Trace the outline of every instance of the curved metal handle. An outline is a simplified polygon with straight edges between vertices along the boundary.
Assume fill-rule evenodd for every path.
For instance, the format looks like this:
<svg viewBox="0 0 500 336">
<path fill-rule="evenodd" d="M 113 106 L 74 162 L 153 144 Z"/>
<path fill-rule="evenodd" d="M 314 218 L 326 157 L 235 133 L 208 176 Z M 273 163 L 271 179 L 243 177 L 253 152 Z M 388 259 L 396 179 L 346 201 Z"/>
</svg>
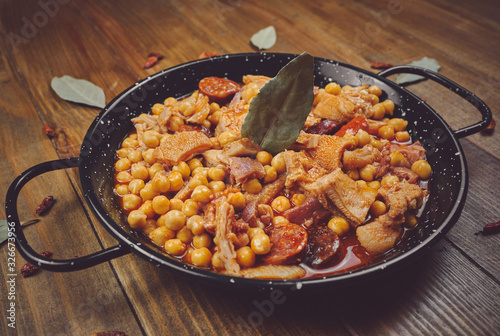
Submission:
<svg viewBox="0 0 500 336">
<path fill-rule="evenodd" d="M 131 250 L 121 245 L 117 245 L 89 255 L 73 259 L 68 259 L 60 260 L 43 257 L 31 248 L 24 235 L 20 223 L 17 210 L 17 201 L 19 193 L 26 183 L 35 177 L 44 173 L 55 170 L 77 167 L 79 164 L 79 158 L 69 158 L 45 162 L 29 168 L 15 179 L 10 186 L 7 193 L 5 206 L 9 227 L 14 227 L 14 230 L 16 246 L 21 256 L 34 265 L 46 270 L 60 272 L 66 272 L 84 269 L 121 256 L 130 253 Z"/>
<path fill-rule="evenodd" d="M 444 76 L 433 71 L 423 68 L 415 66 L 409 66 L 403 65 L 401 66 L 395 66 L 382 71 L 378 73 L 379 76 L 386 77 L 394 74 L 409 73 L 419 75 L 436 82 L 462 97 L 474 106 L 482 115 L 482 120 L 477 123 L 454 131 L 455 136 L 458 138 L 462 138 L 479 132 L 486 128 L 490 123 L 492 118 L 492 114 L 488 106 L 479 98 L 473 93 L 456 83 Z"/>
</svg>

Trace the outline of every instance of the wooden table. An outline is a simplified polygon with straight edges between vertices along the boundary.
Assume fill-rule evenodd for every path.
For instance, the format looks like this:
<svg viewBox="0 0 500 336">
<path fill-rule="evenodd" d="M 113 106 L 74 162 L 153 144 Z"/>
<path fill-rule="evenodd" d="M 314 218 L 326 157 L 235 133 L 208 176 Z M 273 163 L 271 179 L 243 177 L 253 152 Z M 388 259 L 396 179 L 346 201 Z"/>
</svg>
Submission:
<svg viewBox="0 0 500 336">
<path fill-rule="evenodd" d="M 0 88 L 1 138 L 0 183 L 2 196 L 16 176 L 29 167 L 48 160 L 78 156 L 84 133 L 100 110 L 60 100 L 50 88 L 52 77 L 66 75 L 88 80 L 103 88 L 108 101 L 138 80 L 163 69 L 197 58 L 203 52 L 222 54 L 255 51 L 249 42 L 252 33 L 273 24 L 278 34 L 277 43 L 268 51 L 298 53 L 306 51 L 315 56 L 334 59 L 368 69 L 373 60 L 405 65 L 424 56 L 436 58 L 441 64 L 441 73 L 475 92 L 491 107 L 495 118 L 500 121 L 500 74 L 500 4 L 495 0 L 479 1 L 320 1 L 252 1 L 248 0 L 164 1 L 74 1 L 68 0 L 14 1 L 0 0 Z M 500 235 L 485 236 L 476 234 L 485 224 L 500 220 L 500 137 L 497 132 L 489 135 L 477 134 L 461 140 L 469 165 L 470 188 L 467 202 L 461 218 L 441 242 L 409 269 L 388 279 L 341 293 L 335 292 L 312 295 L 288 294 L 270 307 L 269 294 L 260 295 L 217 289 L 186 281 L 133 255 L 128 255 L 86 270 L 69 273 L 41 271 L 30 279 L 17 276 L 14 291 L 16 330 L 7 326 L 10 286 L 5 280 L 0 283 L 2 303 L 0 335 L 90 335 L 98 331 L 119 330 L 129 335 L 210 334 L 320 335 L 390 335 L 491 335 L 500 333 Z M 18 203 L 22 221 L 36 217 L 35 208 L 46 195 L 55 195 L 57 204 L 39 223 L 23 230 L 36 251 L 50 250 L 60 259 L 85 255 L 117 244 L 87 209 L 75 169 L 48 173 L 33 180 L 23 189 Z M 425 81 L 407 87 L 430 104 L 456 129 L 479 120 L 479 114 L 437 84 Z M 165 58 L 151 69 L 143 70 L 146 57 L 152 51 L 164 54 Z M 2 274 L 7 275 L 7 243 L 0 247 Z M 43 131 L 43 124 L 55 128 L 55 136 L 50 140 Z M 25 261 L 16 253 L 16 274 Z M 5 219 L 5 210 L 1 208 L 0 217 Z"/>
</svg>

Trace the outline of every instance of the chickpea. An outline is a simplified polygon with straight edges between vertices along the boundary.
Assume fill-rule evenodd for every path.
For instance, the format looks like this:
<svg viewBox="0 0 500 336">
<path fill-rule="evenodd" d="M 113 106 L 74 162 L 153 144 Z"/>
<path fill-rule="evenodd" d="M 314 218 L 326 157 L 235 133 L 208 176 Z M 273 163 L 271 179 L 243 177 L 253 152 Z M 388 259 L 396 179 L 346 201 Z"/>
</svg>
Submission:
<svg viewBox="0 0 500 336">
<path fill-rule="evenodd" d="M 356 133 L 356 137 L 358 140 L 358 144 L 357 146 L 361 148 L 362 147 L 371 143 L 371 138 L 372 138 L 369 133 L 361 129 Z"/>
<path fill-rule="evenodd" d="M 142 161 L 142 153 L 138 150 L 131 149 L 128 154 L 127 157 L 130 161 L 130 162 L 134 164 L 139 162 Z"/>
<path fill-rule="evenodd" d="M 130 151 L 130 149 L 126 148 L 121 148 L 117 150 L 117 153 L 116 151 L 118 157 L 123 158 L 127 158 Z"/>
<path fill-rule="evenodd" d="M 285 217 L 281 216 L 274 216 L 272 220 L 273 225 L 287 224 L 290 222 Z"/>
<path fill-rule="evenodd" d="M 374 202 L 373 202 L 370 208 L 370 213 L 374 216 L 379 216 L 385 214 L 387 211 L 387 207 L 385 203 L 381 201 L 376 201 Z"/>
<path fill-rule="evenodd" d="M 152 114 L 156 115 L 160 115 L 163 111 L 165 107 L 165 105 L 157 103 L 153 105 L 152 110 L 151 109 Z"/>
<path fill-rule="evenodd" d="M 265 234 L 257 234 L 252 238 L 251 243 L 251 248 L 253 252 L 257 255 L 261 255 L 269 253 L 270 249 L 271 249 L 271 245 L 269 236 Z"/>
<path fill-rule="evenodd" d="M 179 116 L 174 115 L 174 116 L 171 117 L 169 121 L 169 129 L 174 132 L 177 132 L 181 125 L 184 125 L 184 120 Z"/>
<path fill-rule="evenodd" d="M 122 197 L 123 204 L 123 208 L 126 210 L 133 210 L 138 209 L 142 202 L 141 198 L 137 195 L 133 194 L 127 194 Z"/>
<path fill-rule="evenodd" d="M 345 219 L 341 217 L 333 217 L 328 223 L 328 228 L 335 232 L 338 236 L 341 236 L 345 234 L 349 231 L 350 227 L 350 226 L 346 219 Z"/>
<path fill-rule="evenodd" d="M 203 174 L 196 174 L 190 179 L 189 183 L 189 187 L 193 189 L 201 185 L 208 186 L 209 182 L 208 184 L 207 176 L 206 178 Z"/>
<path fill-rule="evenodd" d="M 140 195 L 143 201 L 150 200 L 151 200 L 156 196 L 158 195 L 157 191 L 156 191 L 151 183 L 147 183 L 140 191 Z"/>
<path fill-rule="evenodd" d="M 131 174 L 127 171 L 120 171 L 116 176 L 116 178 L 117 182 L 126 183 L 130 182 L 133 178 Z"/>
<path fill-rule="evenodd" d="M 179 172 L 182 176 L 183 179 L 185 179 L 190 176 L 191 172 L 191 171 L 187 163 L 183 161 L 182 161 L 177 165 L 172 168 L 172 172 Z"/>
<path fill-rule="evenodd" d="M 150 200 L 146 200 L 139 208 L 139 210 L 143 211 L 146 214 L 147 218 L 147 219 L 151 219 L 156 216 L 156 214 L 152 206 L 152 201 Z"/>
<path fill-rule="evenodd" d="M 324 88 L 321 88 L 315 96 L 314 98 L 313 105 L 314 106 L 316 106 L 323 98 L 326 92 Z"/>
<path fill-rule="evenodd" d="M 144 227 L 142 227 L 142 232 L 147 235 L 149 236 L 151 232 L 157 228 L 156 220 L 152 219 L 147 219 Z"/>
<path fill-rule="evenodd" d="M 182 177 L 182 174 L 178 172 L 171 172 L 168 177 L 168 181 L 170 182 L 170 186 L 169 190 L 172 191 L 178 191 L 183 187 L 184 181 Z"/>
<path fill-rule="evenodd" d="M 193 158 L 187 162 L 189 168 L 191 172 L 195 169 L 199 167 L 203 167 L 203 165 L 199 159 L 195 158 Z"/>
<path fill-rule="evenodd" d="M 212 124 L 211 123 L 208 119 L 206 119 L 202 121 L 202 126 L 203 126 L 208 129 L 210 129 Z"/>
<path fill-rule="evenodd" d="M 210 102 L 209 108 L 210 112 L 208 113 L 213 114 L 215 112 L 220 110 L 220 107 L 218 103 L 214 102 L 212 102 L 211 104 Z"/>
<path fill-rule="evenodd" d="M 135 230 L 139 230 L 146 225 L 147 216 L 145 215 L 143 211 L 139 210 L 132 210 L 129 214 L 127 218 L 127 220 L 131 228 Z"/>
<path fill-rule="evenodd" d="M 256 236 L 261 234 L 265 234 L 265 231 L 261 228 L 256 227 L 254 228 L 250 228 L 247 230 L 247 234 L 250 240 L 251 240 Z"/>
<path fill-rule="evenodd" d="M 252 267 L 255 263 L 255 254 L 252 249 L 248 246 L 246 246 L 239 248 L 236 252 L 236 260 L 239 265 L 243 267 Z"/>
<path fill-rule="evenodd" d="M 395 106 L 394 102 L 391 100 L 387 99 L 381 103 L 384 107 L 387 114 L 392 115 L 394 110 Z"/>
<path fill-rule="evenodd" d="M 119 184 L 115 186 L 115 191 L 117 194 L 122 196 L 129 193 L 128 185 L 124 184 Z"/>
<path fill-rule="evenodd" d="M 169 211 L 170 207 L 170 203 L 169 199 L 166 196 L 162 195 L 158 195 L 160 196 L 155 196 L 152 201 L 152 205 L 154 212 L 160 215 L 162 215 Z"/>
<path fill-rule="evenodd" d="M 163 171 L 159 171 L 161 172 L 156 173 L 154 177 L 151 182 L 153 189 L 159 193 L 165 193 L 169 191 L 170 189 L 170 182 L 167 175 L 167 172 Z"/>
<path fill-rule="evenodd" d="M 177 210 L 182 211 L 183 203 L 183 201 L 179 199 L 175 198 L 174 198 L 170 200 L 170 210 Z"/>
<path fill-rule="evenodd" d="M 204 247 L 209 248 L 212 244 L 212 238 L 208 233 L 204 233 L 200 235 L 196 235 L 193 237 L 193 241 L 192 243 L 195 248 L 199 248 Z"/>
<path fill-rule="evenodd" d="M 122 143 L 122 147 L 125 148 L 137 148 L 139 144 L 138 140 L 137 139 L 133 139 L 129 137 L 125 139 L 124 139 Z"/>
<path fill-rule="evenodd" d="M 134 163 L 131 167 L 131 174 L 134 179 L 138 179 L 145 180 L 149 177 L 149 173 L 147 168 L 143 165 L 142 164 Z"/>
<path fill-rule="evenodd" d="M 145 162 L 151 165 L 155 164 L 156 162 L 156 158 L 154 154 L 154 149 L 151 148 L 147 150 L 143 152 L 142 151 L 142 156 Z"/>
<path fill-rule="evenodd" d="M 378 120 L 380 120 L 385 116 L 386 112 L 384 105 L 382 103 L 378 103 L 374 105 L 373 105 L 371 109 L 373 113 L 372 118 Z"/>
<path fill-rule="evenodd" d="M 220 252 L 215 252 L 212 257 L 212 260 L 211 260 L 213 268 L 223 269 L 225 266 L 223 262 L 220 257 Z"/>
<path fill-rule="evenodd" d="M 377 190 L 379 189 L 381 185 L 380 181 L 372 181 L 368 183 L 368 187 L 369 187 L 373 189 Z"/>
<path fill-rule="evenodd" d="M 278 173 L 282 173 L 286 170 L 286 166 L 283 152 L 281 152 L 274 156 L 271 162 L 271 166 L 275 168 L 277 172 Z"/>
<path fill-rule="evenodd" d="M 357 137 L 349 133 L 346 133 L 343 137 L 346 139 L 351 140 L 349 141 L 353 142 L 353 147 L 357 147 L 359 141 Z"/>
<path fill-rule="evenodd" d="M 210 264 L 212 260 L 212 253 L 205 247 L 201 247 L 203 248 L 195 249 L 191 254 L 191 261 L 193 265 L 203 267 L 208 267 Z"/>
<path fill-rule="evenodd" d="M 167 106 L 171 106 L 177 104 L 178 101 L 174 97 L 170 97 L 164 100 L 164 105 Z"/>
<path fill-rule="evenodd" d="M 264 168 L 266 174 L 264 178 L 264 183 L 269 183 L 274 181 L 275 180 L 276 180 L 278 174 L 276 170 L 273 166 L 267 165 L 265 165 Z"/>
<path fill-rule="evenodd" d="M 328 83 L 325 87 L 325 92 L 330 94 L 337 95 L 341 92 L 341 88 L 340 85 L 334 82 L 330 82 L 332 83 Z"/>
<path fill-rule="evenodd" d="M 137 133 L 133 133 L 129 135 L 128 138 L 130 138 L 132 140 L 136 140 L 138 139 L 138 135 Z M 146 115 L 145 113 L 144 115 Z"/>
<path fill-rule="evenodd" d="M 149 174 L 150 179 L 153 180 L 153 179 L 157 173 L 164 170 L 163 166 L 159 163 L 155 163 L 150 167 L 148 168 Z"/>
<path fill-rule="evenodd" d="M 369 164 L 359 170 L 359 174 L 362 179 L 367 182 L 369 182 L 373 181 L 376 172 L 376 168 L 373 165 Z"/>
<path fill-rule="evenodd" d="M 392 175 L 388 175 L 383 177 L 380 183 L 381 186 L 389 185 L 392 184 L 397 183 L 399 182 L 399 178 L 396 176 Z"/>
<path fill-rule="evenodd" d="M 159 217 L 158 221 L 158 225 L 160 226 L 164 226 L 174 231 L 180 230 L 185 224 L 186 222 L 186 215 L 180 211 L 178 210 L 171 210 Z"/>
<path fill-rule="evenodd" d="M 140 179 L 134 179 L 129 183 L 128 187 L 131 193 L 135 194 L 139 194 L 140 191 L 145 185 L 144 181 Z"/>
<path fill-rule="evenodd" d="M 176 256 L 180 256 L 186 252 L 187 246 L 179 239 L 170 239 L 165 242 L 164 248 L 166 252 L 172 255 Z"/>
<path fill-rule="evenodd" d="M 405 157 L 400 151 L 396 150 L 394 150 L 394 151 L 390 153 L 390 162 L 391 166 L 405 166 L 408 162 L 408 161 Z"/>
<path fill-rule="evenodd" d="M 159 133 L 155 131 L 149 130 L 150 131 L 145 131 L 142 135 L 142 140 L 147 147 L 151 148 L 155 148 L 159 146 L 160 142 L 159 137 Z"/>
<path fill-rule="evenodd" d="M 229 194 L 228 199 L 228 203 L 230 203 L 235 209 L 237 211 L 243 210 L 245 208 L 246 198 L 244 194 L 240 192 L 235 192 L 237 193 L 233 193 Z"/>
<path fill-rule="evenodd" d="M 160 246 L 164 246 L 165 242 L 175 237 L 175 232 L 169 229 L 164 226 L 161 226 L 157 228 L 150 232 L 149 237 L 156 245 Z"/>
<path fill-rule="evenodd" d="M 304 194 L 300 193 L 297 193 L 293 195 L 291 201 L 292 199 L 292 203 L 296 206 L 300 205 L 306 200 L 306 196 Z"/>
<path fill-rule="evenodd" d="M 220 192 L 224 190 L 225 190 L 226 187 L 224 182 L 222 181 L 212 181 L 210 182 L 209 182 L 208 186 L 213 192 L 214 193 Z"/>
<path fill-rule="evenodd" d="M 226 132 L 222 132 L 218 137 L 218 140 L 223 148 L 225 145 L 238 139 L 238 136 L 233 133 L 229 131 L 224 131 Z"/>
<path fill-rule="evenodd" d="M 288 198 L 284 196 L 277 196 L 271 203 L 271 207 L 278 212 L 284 212 L 284 211 L 289 209 L 291 206 L 290 202 Z"/>
<path fill-rule="evenodd" d="M 395 137 L 397 141 L 402 142 L 408 142 L 410 140 L 410 136 L 408 131 L 399 131 L 401 132 L 396 132 L 396 133 Z"/>
<path fill-rule="evenodd" d="M 352 89 L 353 87 L 349 85 L 346 85 L 342 87 L 341 90 L 345 92 L 346 91 L 348 91 Z"/>
<path fill-rule="evenodd" d="M 214 125 L 216 125 L 218 124 L 220 120 L 221 112 L 220 110 L 216 110 L 218 111 L 214 111 L 211 115 L 209 115 L 207 119 Z"/>
<path fill-rule="evenodd" d="M 208 168 L 206 167 L 197 167 L 199 168 L 195 168 L 192 172 L 192 175 L 193 177 L 199 175 L 204 176 L 202 177 L 208 178 Z"/>
<path fill-rule="evenodd" d="M 429 163 L 425 160 L 419 160 L 415 162 L 411 165 L 411 170 L 417 174 L 420 178 L 425 180 L 430 178 L 432 171 L 432 169 Z"/>
<path fill-rule="evenodd" d="M 364 188 L 368 187 L 367 182 L 363 180 L 356 180 L 355 182 L 360 186 L 363 188 Z"/>
<path fill-rule="evenodd" d="M 184 203 L 182 208 L 182 212 L 188 217 L 190 217 L 197 214 L 199 210 L 199 206 L 197 202 L 191 199 L 187 199 Z"/>
<path fill-rule="evenodd" d="M 211 167 L 208 169 L 207 176 L 213 181 L 224 181 L 225 177 L 226 177 L 226 173 L 224 169 L 217 167 Z"/>
<path fill-rule="evenodd" d="M 393 127 L 396 132 L 404 131 L 406 128 L 409 122 L 400 118 L 393 118 L 388 121 L 388 125 L 394 126 Z"/>
<path fill-rule="evenodd" d="M 368 92 L 371 94 L 378 96 L 382 95 L 382 90 L 380 89 L 381 88 L 375 85 L 373 85 L 368 88 Z"/>
<path fill-rule="evenodd" d="M 370 100 L 373 105 L 377 104 L 381 101 L 379 101 L 379 97 L 377 95 L 371 94 L 370 96 Z M 371 115 L 367 115 L 367 117 L 371 117 Z M 370 112 L 370 110 L 367 111 Z"/>
<path fill-rule="evenodd" d="M 380 151 L 382 150 L 383 146 L 380 140 L 373 138 L 371 138 L 371 140 L 370 145 L 379 150 Z"/>
<path fill-rule="evenodd" d="M 416 216 L 410 214 L 405 216 L 405 226 L 409 228 L 413 228 L 418 224 L 418 220 Z"/>
<path fill-rule="evenodd" d="M 184 227 L 178 231 L 176 235 L 176 238 L 180 240 L 185 244 L 190 244 L 193 239 L 193 233 L 186 227 Z"/>
<path fill-rule="evenodd" d="M 259 180 L 257 179 L 250 179 L 242 184 L 242 189 L 251 194 L 255 194 L 259 193 L 262 189 L 262 186 Z"/>
<path fill-rule="evenodd" d="M 213 193 L 207 186 L 203 185 L 198 185 L 200 186 L 195 187 L 191 195 L 191 199 L 198 202 L 205 203 L 206 203 L 212 200 L 214 196 Z"/>
<path fill-rule="evenodd" d="M 394 129 L 393 127 L 389 125 L 385 125 L 385 126 L 380 127 L 378 131 L 378 134 L 381 138 L 389 140 L 389 141 L 394 139 L 395 135 Z"/>
<path fill-rule="evenodd" d="M 346 175 L 348 175 L 351 179 L 355 180 L 359 180 L 360 179 L 360 175 L 358 169 L 349 169 L 346 171 Z"/>
<path fill-rule="evenodd" d="M 194 235 L 202 235 L 205 231 L 204 224 L 204 220 L 202 216 L 197 215 L 193 215 L 187 219 L 186 226 Z"/>
<path fill-rule="evenodd" d="M 263 151 L 261 151 L 257 153 L 256 158 L 263 166 L 268 165 L 270 165 L 273 157 L 269 152 Z"/>
<path fill-rule="evenodd" d="M 180 112 L 186 117 L 189 117 L 193 115 L 196 111 L 196 109 L 194 105 L 191 101 L 187 100 L 185 100 L 181 102 L 178 107 Z"/>
</svg>

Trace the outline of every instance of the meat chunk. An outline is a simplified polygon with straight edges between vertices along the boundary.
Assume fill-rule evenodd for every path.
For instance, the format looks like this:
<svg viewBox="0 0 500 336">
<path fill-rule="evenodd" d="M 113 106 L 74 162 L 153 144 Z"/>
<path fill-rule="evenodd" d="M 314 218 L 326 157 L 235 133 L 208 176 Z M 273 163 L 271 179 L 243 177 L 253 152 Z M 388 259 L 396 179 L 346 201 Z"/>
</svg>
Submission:
<svg viewBox="0 0 500 336">
<path fill-rule="evenodd" d="M 225 268 L 230 275 L 239 275 L 240 271 L 240 267 L 236 260 L 236 254 L 233 242 L 232 243 L 231 236 L 234 235 L 232 228 L 234 221 L 234 209 L 232 205 L 228 203 L 226 198 L 222 197 L 220 201 L 216 206 L 214 224 L 215 222 L 215 235 L 214 242 L 217 246 L 220 253 L 219 258 L 223 263 Z"/>
<path fill-rule="evenodd" d="M 325 169 L 318 165 L 316 161 L 312 160 L 304 151 L 299 152 L 291 151 L 286 151 L 284 154 L 285 163 L 286 167 L 286 181 L 285 186 L 290 189 L 296 181 L 300 186 L 304 183 L 310 183 L 314 181 L 321 176 L 325 175 L 327 173 L 326 169 Z"/>
<path fill-rule="evenodd" d="M 298 266 L 288 265 L 264 265 L 260 266 L 241 270 L 241 276 L 247 278 L 254 278 L 268 280 L 282 280 L 297 279 L 303 277 L 306 273 L 304 269 Z"/>
<path fill-rule="evenodd" d="M 240 137 L 241 133 L 241 128 L 246 116 L 247 111 L 245 108 L 245 102 L 241 100 L 233 104 L 228 105 L 230 106 L 225 106 L 220 109 L 220 118 L 214 133 L 215 137 L 226 131 L 229 131 Z"/>
<path fill-rule="evenodd" d="M 324 207 L 331 209 L 331 203 L 347 218 L 354 227 L 358 226 L 365 221 L 369 210 L 377 195 L 377 191 L 371 188 L 362 186 L 354 181 L 339 168 L 333 172 L 320 178 L 315 182 L 308 185 L 307 189 L 317 197 Z"/>
<path fill-rule="evenodd" d="M 418 183 L 419 179 L 419 175 L 412 171 L 412 170 L 405 167 L 391 167 L 390 170 L 392 174 L 403 180 L 409 181 L 407 182 L 413 184 Z"/>
<path fill-rule="evenodd" d="M 271 249 L 269 253 L 263 256 L 262 260 L 268 264 L 278 265 L 294 263 L 300 261 L 299 255 L 305 247 L 307 243 L 307 231 L 299 225 L 288 223 L 273 226 L 270 231 L 269 237 L 271 242 Z"/>
<path fill-rule="evenodd" d="M 393 143 L 390 144 L 390 151 L 391 153 L 396 150 L 397 150 L 402 154 L 409 160 L 410 164 L 410 165 L 419 160 L 424 160 L 425 158 L 425 150 L 421 145 L 419 141 L 409 145 L 401 145 Z"/>
<path fill-rule="evenodd" d="M 192 131 L 182 132 L 171 135 L 163 139 L 160 144 L 159 151 L 156 151 L 156 157 L 162 160 L 169 165 L 175 165 L 182 161 L 186 161 L 212 147 L 212 143 L 207 136 L 200 132 Z"/>
<path fill-rule="evenodd" d="M 335 133 L 343 124 L 342 122 L 336 120 L 326 119 L 319 119 L 321 120 L 312 125 L 307 125 L 307 119 L 305 125 L 307 133 L 323 135 L 323 134 L 327 135 L 331 135 Z M 309 115 L 308 118 L 309 120 Z"/>
<path fill-rule="evenodd" d="M 346 97 L 342 95 L 336 95 L 330 94 L 325 92 L 318 103 L 314 109 L 312 113 L 316 116 L 320 118 L 324 118 L 334 120 L 340 122 L 347 122 L 355 117 L 356 114 L 355 109 L 355 105 Z"/>
<path fill-rule="evenodd" d="M 284 188 L 285 184 L 286 178 L 285 174 L 281 174 L 276 180 L 270 183 L 264 185 L 261 191 L 257 194 L 246 194 L 246 201 L 255 201 L 259 204 L 266 204 L 276 197 L 280 191 Z"/>
<path fill-rule="evenodd" d="M 408 209 L 416 208 L 422 200 L 424 192 L 419 186 L 404 181 L 397 183 L 383 186 L 378 190 L 379 194 L 384 200 L 389 209 L 387 213 L 376 218 L 371 222 L 357 228 L 356 233 L 361 245 L 371 254 L 381 254 L 393 248 L 402 231 L 402 225 L 405 220 L 405 215 Z"/>
<path fill-rule="evenodd" d="M 303 262 L 312 267 L 318 267 L 324 265 L 333 258 L 340 246 L 340 239 L 336 233 L 324 225 L 315 225 L 308 230 L 308 250 L 303 260 Z"/>
<path fill-rule="evenodd" d="M 224 145 L 223 154 L 229 157 L 236 156 L 240 157 L 243 156 L 255 156 L 258 152 L 263 151 L 261 147 L 250 140 L 245 138 L 228 143 L 225 147 Z"/>
<path fill-rule="evenodd" d="M 285 211 L 282 215 L 286 218 L 292 223 L 303 225 L 307 227 L 318 224 L 324 220 L 329 217 L 330 213 L 327 209 L 325 209 L 318 199 L 317 197 L 308 197 L 303 203 L 297 206 L 291 208 Z"/>
<path fill-rule="evenodd" d="M 210 150 L 204 151 L 202 154 L 206 164 L 206 166 L 211 167 L 225 167 L 227 166 L 229 162 L 227 157 L 223 155 L 223 150 L 211 149 Z"/>
<path fill-rule="evenodd" d="M 307 150 L 308 154 L 315 160 L 324 168 L 329 171 L 332 171 L 342 166 L 341 159 L 345 150 L 357 146 L 354 140 L 350 138 L 339 137 L 335 136 L 325 135 L 320 135 L 319 138 L 318 145 L 315 147 Z"/>
<path fill-rule="evenodd" d="M 370 145 L 366 145 L 361 148 L 358 148 L 352 151 L 345 151 L 343 155 L 343 164 L 345 169 L 356 169 L 361 168 L 376 161 L 380 161 L 382 156 L 379 150 Z"/>
<path fill-rule="evenodd" d="M 231 178 L 238 183 L 243 183 L 250 179 L 257 178 L 263 178 L 265 175 L 265 171 L 263 165 L 259 161 L 246 157 L 234 157 L 230 159 L 230 172 Z"/>
</svg>

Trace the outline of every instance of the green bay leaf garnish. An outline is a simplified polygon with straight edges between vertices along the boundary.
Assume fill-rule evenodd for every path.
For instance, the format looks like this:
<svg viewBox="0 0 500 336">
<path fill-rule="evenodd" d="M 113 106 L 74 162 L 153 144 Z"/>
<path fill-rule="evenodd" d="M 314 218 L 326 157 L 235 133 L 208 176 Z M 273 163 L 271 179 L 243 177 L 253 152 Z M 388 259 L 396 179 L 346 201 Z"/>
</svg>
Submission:
<svg viewBox="0 0 500 336">
<path fill-rule="evenodd" d="M 51 82 L 51 87 L 59 97 L 65 100 L 100 108 L 104 108 L 106 104 L 104 91 L 99 87 L 92 83 L 86 80 L 74 78 L 66 75 L 61 77 L 54 77 Z"/>
<path fill-rule="evenodd" d="M 290 62 L 279 71 L 277 75 L 262 87 L 257 96 L 252 99 L 241 130 L 242 137 L 247 138 L 258 144 L 265 150 L 274 155 L 290 147 L 296 140 L 311 110 L 314 98 L 313 86 L 314 82 L 314 57 L 304 52 Z"/>
</svg>

